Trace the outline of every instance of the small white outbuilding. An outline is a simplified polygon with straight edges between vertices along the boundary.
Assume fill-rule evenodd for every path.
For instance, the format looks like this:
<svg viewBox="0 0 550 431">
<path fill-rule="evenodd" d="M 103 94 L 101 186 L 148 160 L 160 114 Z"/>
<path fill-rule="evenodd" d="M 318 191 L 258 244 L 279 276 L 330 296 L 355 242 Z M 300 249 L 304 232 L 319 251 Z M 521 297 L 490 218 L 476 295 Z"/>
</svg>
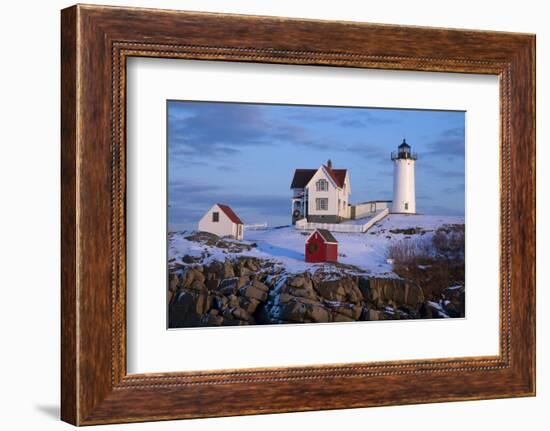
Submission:
<svg viewBox="0 0 550 431">
<path fill-rule="evenodd" d="M 201 219 L 198 224 L 199 231 L 208 232 L 223 237 L 230 237 L 235 239 L 242 240 L 244 229 L 243 223 L 233 210 L 227 205 L 217 203 L 210 208 Z"/>
</svg>

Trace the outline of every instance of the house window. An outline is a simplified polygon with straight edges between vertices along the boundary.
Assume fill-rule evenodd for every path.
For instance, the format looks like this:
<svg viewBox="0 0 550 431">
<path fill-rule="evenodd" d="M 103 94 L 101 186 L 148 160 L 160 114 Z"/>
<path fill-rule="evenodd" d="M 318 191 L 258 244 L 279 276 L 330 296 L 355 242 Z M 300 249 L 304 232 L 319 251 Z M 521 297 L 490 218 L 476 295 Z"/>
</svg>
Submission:
<svg viewBox="0 0 550 431">
<path fill-rule="evenodd" d="M 316 190 L 319 191 L 328 191 L 328 181 L 324 179 L 321 179 L 316 182 Z"/>
<path fill-rule="evenodd" d="M 328 198 L 316 198 L 316 209 L 325 211 L 328 210 Z"/>
<path fill-rule="evenodd" d="M 219 222 L 219 212 L 213 212 L 212 215 L 212 222 Z"/>
</svg>

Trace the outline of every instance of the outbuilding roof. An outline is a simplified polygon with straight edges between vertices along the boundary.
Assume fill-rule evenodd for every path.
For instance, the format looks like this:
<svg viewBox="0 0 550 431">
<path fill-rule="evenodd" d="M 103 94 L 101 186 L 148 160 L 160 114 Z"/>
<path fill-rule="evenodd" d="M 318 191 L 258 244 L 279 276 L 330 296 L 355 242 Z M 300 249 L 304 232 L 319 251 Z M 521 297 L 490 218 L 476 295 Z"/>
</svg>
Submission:
<svg viewBox="0 0 550 431">
<path fill-rule="evenodd" d="M 217 203 L 217 205 L 229 218 L 232 222 L 239 224 L 244 224 L 241 220 L 232 209 L 232 208 L 227 205 L 223 204 Z"/>
<path fill-rule="evenodd" d="M 314 230 L 308 238 L 306 242 L 313 236 L 315 232 L 318 232 L 323 239 L 326 243 L 338 243 L 337 239 L 335 238 L 329 230 L 319 228 Z"/>
</svg>

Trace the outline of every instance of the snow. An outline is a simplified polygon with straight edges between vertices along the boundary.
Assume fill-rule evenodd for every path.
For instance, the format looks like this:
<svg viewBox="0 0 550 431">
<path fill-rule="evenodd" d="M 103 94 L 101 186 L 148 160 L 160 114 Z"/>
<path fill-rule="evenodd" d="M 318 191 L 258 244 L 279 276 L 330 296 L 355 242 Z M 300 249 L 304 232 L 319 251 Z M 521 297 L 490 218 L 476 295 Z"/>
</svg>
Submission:
<svg viewBox="0 0 550 431">
<path fill-rule="evenodd" d="M 446 225 L 464 223 L 464 217 L 390 214 L 365 233 L 332 233 L 338 241 L 339 263 L 352 265 L 373 276 L 386 277 L 397 277 L 392 271 L 392 266 L 388 261 L 387 249 L 391 244 L 404 239 L 424 238 L 429 239 L 437 228 Z M 227 258 L 242 256 L 255 257 L 260 259 L 271 260 L 284 267 L 287 272 L 294 273 L 315 270 L 322 266 L 335 268 L 332 264 L 313 264 L 304 262 L 304 248 L 305 240 L 310 232 L 303 232 L 289 226 L 259 230 L 245 230 L 243 242 L 235 241 L 235 243 L 248 244 L 256 243 L 256 247 L 239 252 L 231 253 L 225 249 L 208 246 L 185 239 L 191 232 L 171 233 L 169 237 L 169 258 L 179 262 L 184 255 L 190 255 L 195 257 L 204 256 L 203 263 L 208 263 L 215 260 L 223 261 Z M 414 235 L 389 232 L 393 230 L 400 230 L 414 228 L 422 232 Z"/>
</svg>

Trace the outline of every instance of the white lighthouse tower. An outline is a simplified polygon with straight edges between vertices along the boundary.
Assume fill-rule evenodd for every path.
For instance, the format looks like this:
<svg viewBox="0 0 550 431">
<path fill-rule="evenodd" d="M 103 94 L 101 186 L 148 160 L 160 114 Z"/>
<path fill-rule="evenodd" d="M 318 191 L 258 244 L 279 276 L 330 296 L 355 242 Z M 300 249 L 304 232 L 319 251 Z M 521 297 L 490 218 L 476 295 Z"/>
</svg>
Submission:
<svg viewBox="0 0 550 431">
<path fill-rule="evenodd" d="M 394 166 L 393 199 L 391 213 L 408 213 L 412 214 L 416 213 L 415 184 L 415 163 L 417 159 L 417 154 L 411 152 L 411 148 L 406 142 L 404 138 L 403 141 L 399 146 L 397 152 L 392 152 L 391 156 Z"/>
</svg>

